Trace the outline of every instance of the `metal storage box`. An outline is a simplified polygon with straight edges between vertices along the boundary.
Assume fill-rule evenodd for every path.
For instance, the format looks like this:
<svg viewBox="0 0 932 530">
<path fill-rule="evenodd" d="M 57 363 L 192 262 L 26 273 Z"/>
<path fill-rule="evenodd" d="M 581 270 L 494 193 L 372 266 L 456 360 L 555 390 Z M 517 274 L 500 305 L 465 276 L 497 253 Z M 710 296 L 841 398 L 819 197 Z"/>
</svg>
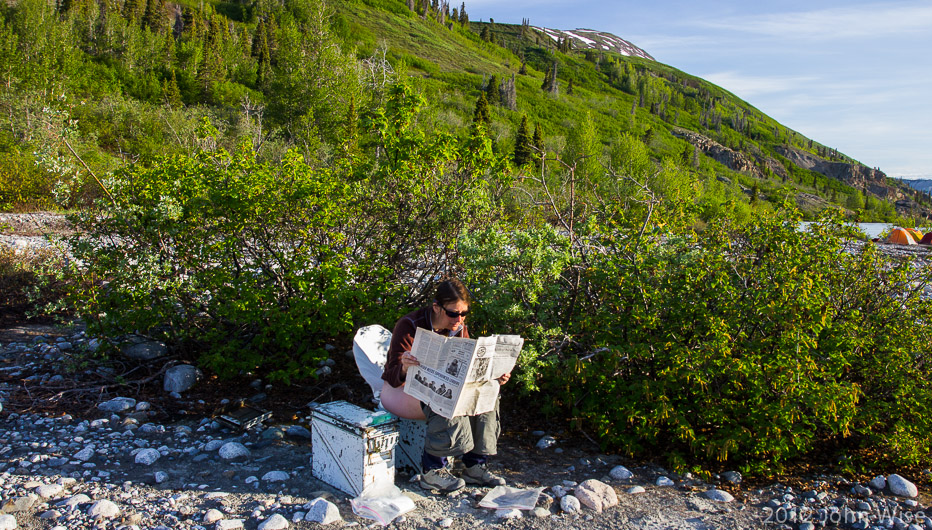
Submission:
<svg viewBox="0 0 932 530">
<path fill-rule="evenodd" d="M 368 485 L 385 480 L 394 482 L 394 452 L 399 439 L 397 418 L 385 411 L 372 412 L 344 401 L 336 401 L 312 408 L 312 470 L 313 476 L 346 493 L 358 496 Z"/>
</svg>

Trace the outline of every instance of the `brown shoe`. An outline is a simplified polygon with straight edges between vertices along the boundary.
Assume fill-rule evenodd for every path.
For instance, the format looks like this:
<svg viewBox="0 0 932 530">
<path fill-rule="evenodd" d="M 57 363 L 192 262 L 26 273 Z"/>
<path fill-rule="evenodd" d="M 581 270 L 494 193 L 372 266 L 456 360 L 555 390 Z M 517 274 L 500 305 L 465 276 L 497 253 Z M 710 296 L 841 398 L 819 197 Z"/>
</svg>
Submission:
<svg viewBox="0 0 932 530">
<path fill-rule="evenodd" d="M 473 466 L 465 468 L 462 474 L 462 478 L 466 483 L 488 487 L 502 486 L 506 484 L 505 479 L 490 472 L 484 464 L 478 464 Z"/>
</svg>

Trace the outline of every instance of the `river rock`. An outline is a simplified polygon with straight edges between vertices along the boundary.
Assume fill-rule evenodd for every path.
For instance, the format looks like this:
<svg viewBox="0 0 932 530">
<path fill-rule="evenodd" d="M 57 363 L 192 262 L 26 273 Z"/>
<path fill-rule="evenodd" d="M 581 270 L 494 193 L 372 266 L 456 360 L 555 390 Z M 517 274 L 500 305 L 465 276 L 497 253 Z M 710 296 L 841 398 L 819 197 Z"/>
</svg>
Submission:
<svg viewBox="0 0 932 530">
<path fill-rule="evenodd" d="M 39 500 L 39 496 L 34 494 L 27 494 L 29 495 L 14 497 L 4 502 L 2 506 L 2 512 L 9 513 L 15 513 L 24 512 L 31 509 Z"/>
<path fill-rule="evenodd" d="M 567 513 L 578 513 L 581 509 L 581 504 L 578 498 L 572 495 L 566 495 L 561 498 L 560 502 L 560 506 L 563 511 Z"/>
<path fill-rule="evenodd" d="M 892 493 L 897 496 L 910 498 L 914 498 L 918 496 L 918 490 L 916 485 L 898 474 L 892 474 L 887 477 L 887 484 L 891 492 Z"/>
<path fill-rule="evenodd" d="M 143 361 L 153 360 L 166 355 L 168 350 L 167 346 L 163 342 L 150 340 L 143 337 L 135 336 L 131 336 L 128 342 L 121 347 L 121 352 L 126 356 L 132 359 Z"/>
<path fill-rule="evenodd" d="M 624 466 L 620 465 L 615 467 L 609 472 L 609 476 L 614 480 L 627 480 L 633 477 L 635 475 L 629 469 Z"/>
<path fill-rule="evenodd" d="M 64 486 L 60 484 L 48 484 L 40 486 L 35 489 L 35 493 L 40 497 L 44 499 L 49 499 L 60 496 L 64 491 Z"/>
<path fill-rule="evenodd" d="M 155 463 L 161 457 L 161 453 L 157 449 L 149 448 L 140 450 L 135 457 L 135 464 L 147 465 L 151 465 Z"/>
<path fill-rule="evenodd" d="M 729 492 L 717 489 L 713 489 L 705 492 L 704 495 L 708 499 L 720 502 L 733 502 L 734 498 Z"/>
<path fill-rule="evenodd" d="M 238 442 L 228 442 L 219 448 L 219 456 L 225 460 L 234 460 L 240 458 L 246 458 L 250 456 L 250 451 L 242 444 Z"/>
<path fill-rule="evenodd" d="M 605 508 L 613 507 L 618 504 L 618 499 L 616 493 L 612 487 L 600 481 L 593 479 L 589 479 L 578 485 L 575 490 L 575 495 L 581 504 L 594 510 L 600 514 Z"/>
<path fill-rule="evenodd" d="M 325 499 L 318 497 L 303 506 L 307 511 L 305 518 L 306 521 L 315 522 L 323 525 L 327 525 L 342 521 L 338 507 Z"/>
<path fill-rule="evenodd" d="M 216 530 L 239 530 L 244 528 L 244 524 L 242 519 L 225 519 L 217 522 L 216 526 Z"/>
<path fill-rule="evenodd" d="M 189 390 L 202 376 L 202 372 L 195 366 L 186 364 L 182 364 L 171 367 L 167 370 L 164 377 L 163 386 L 164 391 L 169 392 L 176 392 L 180 393 Z"/>
<path fill-rule="evenodd" d="M 0 517 L 0 530 L 13 530 L 17 529 L 18 525 L 16 518 L 12 515 L 6 514 L 2 514 Z"/>
<path fill-rule="evenodd" d="M 94 503 L 88 508 L 87 515 L 91 517 L 95 517 L 99 516 L 105 518 L 111 519 L 119 516 L 121 511 L 117 505 L 111 501 L 106 499 L 102 499 Z"/>
<path fill-rule="evenodd" d="M 108 401 L 98 404 L 98 409 L 107 412 L 112 412 L 116 413 L 125 411 L 129 409 L 133 409 L 136 405 L 136 400 L 128 397 L 117 397 Z"/>
<path fill-rule="evenodd" d="M 727 471 L 723 473 L 722 472 L 721 476 L 724 480 L 732 484 L 736 485 L 741 483 L 743 479 L 742 474 L 737 471 Z"/>
<path fill-rule="evenodd" d="M 212 524 L 223 519 L 224 517 L 223 513 L 217 509 L 211 508 L 204 514 L 202 521 L 206 524 Z"/>
<path fill-rule="evenodd" d="M 281 471 L 270 471 L 262 476 L 262 480 L 268 482 L 283 482 L 289 480 L 290 476 L 287 472 Z"/>
<path fill-rule="evenodd" d="M 556 444 L 556 439 L 552 436 L 548 435 L 543 437 L 537 442 L 536 447 L 541 450 L 549 448 Z"/>
<path fill-rule="evenodd" d="M 655 485 L 662 487 L 670 487 L 676 484 L 669 478 L 665 476 L 661 476 L 656 479 Z"/>
<path fill-rule="evenodd" d="M 884 476 L 878 475 L 869 482 L 869 486 L 874 489 L 880 491 L 886 488 L 886 480 Z"/>
<path fill-rule="evenodd" d="M 258 530 L 283 530 L 289 527 L 291 525 L 284 516 L 276 513 L 258 525 Z"/>
</svg>

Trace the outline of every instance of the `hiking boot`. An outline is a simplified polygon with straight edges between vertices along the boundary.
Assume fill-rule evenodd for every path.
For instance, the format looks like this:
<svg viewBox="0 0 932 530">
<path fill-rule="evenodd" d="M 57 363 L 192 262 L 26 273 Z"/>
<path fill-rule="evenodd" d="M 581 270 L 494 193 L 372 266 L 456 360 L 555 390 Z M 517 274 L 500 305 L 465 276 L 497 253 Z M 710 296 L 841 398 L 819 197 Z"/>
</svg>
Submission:
<svg viewBox="0 0 932 530">
<path fill-rule="evenodd" d="M 428 490 L 437 490 L 444 493 L 452 493 L 460 490 L 465 487 L 465 483 L 463 479 L 453 476 L 447 468 L 434 469 L 422 474 L 419 482 L 421 487 Z"/>
<path fill-rule="evenodd" d="M 462 477 L 466 483 L 488 487 L 503 486 L 506 484 L 505 479 L 490 472 L 484 464 L 478 464 L 473 466 L 465 468 L 462 473 Z"/>
</svg>

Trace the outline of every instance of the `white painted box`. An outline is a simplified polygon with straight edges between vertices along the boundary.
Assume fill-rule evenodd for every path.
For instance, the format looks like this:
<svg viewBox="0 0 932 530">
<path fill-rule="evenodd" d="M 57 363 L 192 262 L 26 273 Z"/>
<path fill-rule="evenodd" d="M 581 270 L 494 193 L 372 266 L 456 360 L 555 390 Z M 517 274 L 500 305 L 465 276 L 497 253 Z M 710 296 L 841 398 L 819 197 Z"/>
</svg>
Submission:
<svg viewBox="0 0 932 530">
<path fill-rule="evenodd" d="M 394 455 L 399 437 L 396 417 L 385 411 L 373 412 L 344 401 L 336 401 L 312 408 L 312 472 L 313 476 L 346 493 L 357 496 L 368 486 L 376 482 L 389 481 L 393 483 L 395 474 Z"/>
</svg>

